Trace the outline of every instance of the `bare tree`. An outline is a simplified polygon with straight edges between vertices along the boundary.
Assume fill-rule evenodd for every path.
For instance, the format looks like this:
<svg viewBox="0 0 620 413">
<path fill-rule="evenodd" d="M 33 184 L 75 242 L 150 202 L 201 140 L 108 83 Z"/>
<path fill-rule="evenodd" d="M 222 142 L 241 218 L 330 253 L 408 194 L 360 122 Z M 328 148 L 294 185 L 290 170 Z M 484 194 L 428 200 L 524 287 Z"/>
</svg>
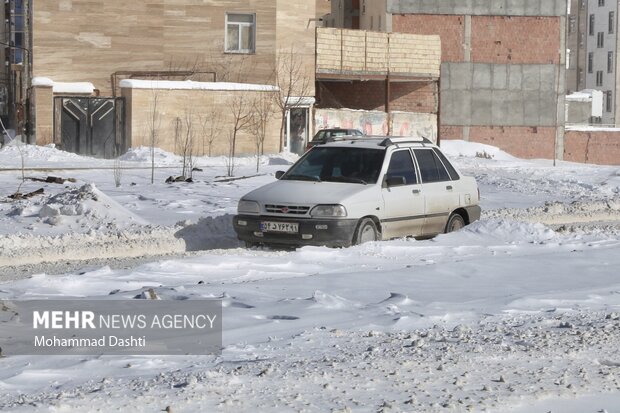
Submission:
<svg viewBox="0 0 620 413">
<path fill-rule="evenodd" d="M 157 144 L 158 140 L 159 131 L 161 124 L 161 118 L 158 105 L 159 101 L 159 94 L 157 90 L 153 89 L 151 104 L 149 109 L 148 128 L 148 132 L 149 134 L 148 139 L 150 148 L 151 162 L 151 184 L 155 183 L 154 182 L 155 158 L 155 148 Z"/>
<path fill-rule="evenodd" d="M 215 141 L 221 136 L 223 127 L 222 122 L 222 114 L 218 107 L 212 106 L 201 115 L 199 115 L 199 123 L 201 128 L 202 144 L 202 155 L 212 156 L 212 148 Z"/>
<path fill-rule="evenodd" d="M 274 116 L 273 97 L 271 93 L 261 92 L 254 100 L 252 104 L 252 120 L 249 129 L 254 140 L 256 155 L 256 171 L 259 172 L 260 156 L 264 154 L 264 143 L 266 138 L 268 127 L 268 122 Z"/>
<path fill-rule="evenodd" d="M 195 135 L 194 124 L 194 117 L 190 108 L 185 110 L 184 123 L 184 128 L 182 142 L 181 153 L 183 158 L 182 165 L 182 176 L 188 178 L 192 178 L 193 173 L 194 151 L 194 140 Z"/>
<path fill-rule="evenodd" d="M 286 123 L 286 114 L 289 109 L 300 105 L 304 96 L 309 96 L 311 89 L 310 79 L 306 74 L 304 70 L 304 63 L 299 53 L 291 46 L 290 50 L 279 50 L 277 56 L 274 77 L 276 86 L 278 90 L 275 95 L 275 103 L 278 108 L 281 119 L 280 130 L 280 139 L 279 150 L 282 151 L 284 144 L 284 134 Z"/>
<path fill-rule="evenodd" d="M 248 129 L 252 122 L 252 116 L 251 103 L 248 98 L 246 93 L 241 92 L 236 94 L 230 101 L 228 109 L 232 118 L 232 128 L 229 134 L 229 146 L 227 166 L 227 172 L 228 176 L 233 176 L 234 170 L 234 160 L 236 153 L 236 145 L 239 132 Z"/>
</svg>

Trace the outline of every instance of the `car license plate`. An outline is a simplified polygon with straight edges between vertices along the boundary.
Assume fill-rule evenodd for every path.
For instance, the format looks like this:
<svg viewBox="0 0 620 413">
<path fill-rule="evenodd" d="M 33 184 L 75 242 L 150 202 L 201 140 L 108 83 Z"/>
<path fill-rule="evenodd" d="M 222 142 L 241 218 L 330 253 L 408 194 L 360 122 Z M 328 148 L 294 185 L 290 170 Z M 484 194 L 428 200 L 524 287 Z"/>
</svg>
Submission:
<svg viewBox="0 0 620 413">
<path fill-rule="evenodd" d="M 263 232 L 271 232 L 292 233 L 298 233 L 298 223 L 275 222 L 269 221 L 262 221 L 260 224 L 260 230 Z"/>
</svg>

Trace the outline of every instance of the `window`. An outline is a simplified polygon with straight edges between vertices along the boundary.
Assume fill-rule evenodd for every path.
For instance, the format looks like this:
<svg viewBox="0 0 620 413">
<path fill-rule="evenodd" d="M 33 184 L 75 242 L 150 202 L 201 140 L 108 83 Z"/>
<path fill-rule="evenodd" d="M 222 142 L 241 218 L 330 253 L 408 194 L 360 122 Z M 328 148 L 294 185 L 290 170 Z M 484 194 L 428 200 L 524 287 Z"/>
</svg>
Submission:
<svg viewBox="0 0 620 413">
<path fill-rule="evenodd" d="M 418 162 L 423 183 L 428 183 L 444 181 L 450 181 L 450 176 L 435 153 L 432 149 L 416 149 L 414 152 Z"/>
<path fill-rule="evenodd" d="M 595 16 L 594 14 L 590 14 L 589 19 L 589 35 L 594 35 L 594 30 Z"/>
<path fill-rule="evenodd" d="M 614 53 L 611 51 L 608 52 L 607 65 L 607 73 L 613 73 L 614 63 L 613 64 L 613 59 Z"/>
<path fill-rule="evenodd" d="M 370 16 L 370 30 L 374 30 L 374 16 Z"/>
<path fill-rule="evenodd" d="M 410 150 L 400 150 L 392 154 L 386 175 L 386 178 L 401 177 L 405 178 L 405 185 L 417 184 L 417 178 Z"/>
<path fill-rule="evenodd" d="M 569 18 L 569 22 L 568 29 L 569 33 L 574 33 L 576 29 L 576 16 L 570 16 Z"/>
<path fill-rule="evenodd" d="M 240 53 L 255 53 L 255 14 L 240 14 L 226 13 L 225 52 Z"/>
<path fill-rule="evenodd" d="M 602 86 L 603 84 L 603 71 L 597 71 L 596 74 L 596 86 Z"/>
<path fill-rule="evenodd" d="M 611 91 L 607 91 L 605 92 L 606 104 L 606 112 L 612 112 L 612 93 Z"/>
<path fill-rule="evenodd" d="M 609 12 L 608 23 L 608 32 L 609 34 L 613 34 L 615 31 L 615 15 L 614 11 L 610 11 L 612 12 Z"/>
<path fill-rule="evenodd" d="M 598 32 L 597 39 L 597 48 L 603 48 L 604 46 L 604 32 Z"/>
<path fill-rule="evenodd" d="M 598 6 L 601 7 L 605 6 L 605 0 L 598 0 Z"/>
<path fill-rule="evenodd" d="M 443 164 L 446 168 L 452 180 L 459 180 L 460 178 L 458 174 L 454 168 L 444 155 L 440 150 L 434 149 L 435 153 L 439 157 Z"/>
<path fill-rule="evenodd" d="M 588 73 L 593 73 L 593 52 L 589 52 L 588 55 Z"/>
</svg>

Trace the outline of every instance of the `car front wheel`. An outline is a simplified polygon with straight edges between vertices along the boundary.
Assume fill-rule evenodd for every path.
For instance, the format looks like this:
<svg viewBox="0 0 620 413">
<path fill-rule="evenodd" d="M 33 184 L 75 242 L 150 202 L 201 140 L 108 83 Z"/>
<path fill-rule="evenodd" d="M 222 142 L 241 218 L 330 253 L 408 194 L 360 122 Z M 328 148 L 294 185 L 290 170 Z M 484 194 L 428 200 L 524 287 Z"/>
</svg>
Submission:
<svg viewBox="0 0 620 413">
<path fill-rule="evenodd" d="M 461 229 L 465 226 L 465 222 L 462 216 L 456 213 L 453 213 L 450 217 L 446 226 L 445 233 L 448 233 L 460 230 Z"/>
<path fill-rule="evenodd" d="M 358 245 L 366 242 L 377 241 L 379 238 L 379 232 L 373 220 L 369 218 L 365 218 L 360 221 L 358 227 L 353 240 L 354 245 Z"/>
</svg>

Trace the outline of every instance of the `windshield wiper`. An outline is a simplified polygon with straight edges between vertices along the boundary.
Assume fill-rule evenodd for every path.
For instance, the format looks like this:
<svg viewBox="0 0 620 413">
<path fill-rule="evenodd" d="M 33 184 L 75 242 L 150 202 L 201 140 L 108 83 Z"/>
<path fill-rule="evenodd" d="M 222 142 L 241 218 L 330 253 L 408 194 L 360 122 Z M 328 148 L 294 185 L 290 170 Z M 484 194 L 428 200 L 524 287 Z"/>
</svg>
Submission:
<svg viewBox="0 0 620 413">
<path fill-rule="evenodd" d="M 353 177 L 337 176 L 333 176 L 323 180 L 329 181 L 344 182 L 353 183 L 357 183 L 365 185 L 367 185 L 366 181 L 362 179 Z"/>
<path fill-rule="evenodd" d="M 284 177 L 284 179 L 289 180 L 301 180 L 310 181 L 321 182 L 321 180 L 318 176 L 314 176 L 298 174 L 292 174 Z"/>
</svg>

